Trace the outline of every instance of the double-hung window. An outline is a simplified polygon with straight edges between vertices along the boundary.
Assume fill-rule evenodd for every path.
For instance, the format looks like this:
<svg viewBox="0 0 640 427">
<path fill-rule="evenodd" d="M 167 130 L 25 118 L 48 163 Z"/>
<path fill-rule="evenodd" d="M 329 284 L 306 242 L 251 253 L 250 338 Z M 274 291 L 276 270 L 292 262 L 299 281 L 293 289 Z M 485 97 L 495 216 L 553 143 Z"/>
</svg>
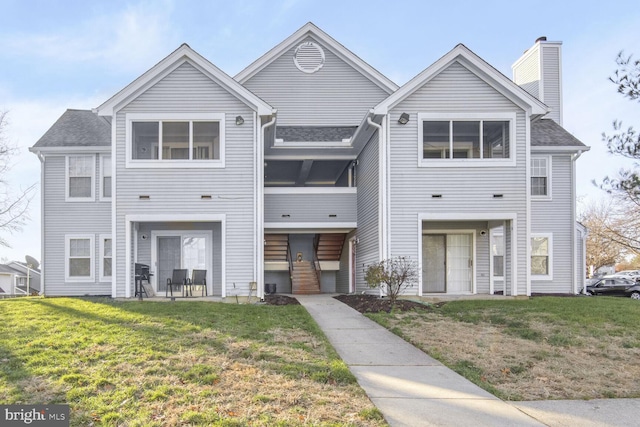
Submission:
<svg viewBox="0 0 640 427">
<path fill-rule="evenodd" d="M 157 115 L 153 116 L 136 114 L 127 114 L 128 129 L 127 146 L 128 151 L 127 162 L 127 167 L 224 167 L 224 114 Z"/>
<path fill-rule="evenodd" d="M 66 188 L 65 199 L 68 201 L 90 201 L 94 199 L 95 155 L 76 155 L 66 157 Z"/>
<path fill-rule="evenodd" d="M 100 281 L 110 281 L 112 277 L 112 241 L 111 236 L 107 235 L 100 235 Z"/>
<path fill-rule="evenodd" d="M 552 254 L 553 240 L 551 234 L 531 234 L 531 275 L 533 280 L 552 280 L 553 276 L 553 269 Z"/>
<path fill-rule="evenodd" d="M 103 199 L 107 199 L 111 198 L 112 194 L 112 186 L 111 188 L 112 181 L 112 171 L 111 156 L 101 156 L 101 196 Z"/>
<path fill-rule="evenodd" d="M 551 176 L 550 172 L 551 166 L 551 161 L 550 157 L 531 157 L 531 195 L 537 199 L 551 199 Z"/>
<path fill-rule="evenodd" d="M 514 159 L 513 150 L 515 115 L 502 113 L 490 114 L 461 114 L 457 115 L 422 113 L 417 115 L 419 120 L 419 165 L 424 166 L 452 166 L 458 163 L 468 166 L 472 163 L 480 166 L 484 163 L 507 162 L 512 163 Z"/>
<path fill-rule="evenodd" d="M 67 235 L 65 245 L 65 275 L 67 281 L 94 281 L 94 235 Z"/>
</svg>

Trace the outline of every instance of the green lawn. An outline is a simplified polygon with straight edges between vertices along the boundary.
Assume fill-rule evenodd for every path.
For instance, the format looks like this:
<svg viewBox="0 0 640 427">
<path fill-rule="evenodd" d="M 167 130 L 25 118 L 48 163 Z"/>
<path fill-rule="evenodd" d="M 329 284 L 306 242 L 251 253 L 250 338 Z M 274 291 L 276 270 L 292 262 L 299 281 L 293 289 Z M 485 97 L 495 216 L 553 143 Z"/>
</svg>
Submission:
<svg viewBox="0 0 640 427">
<path fill-rule="evenodd" d="M 72 411 L 71 426 L 98 425 L 157 426 L 176 425 L 385 425 L 379 414 L 302 306 L 265 306 L 196 302 L 123 302 L 106 299 L 37 298 L 0 301 L 0 403 L 69 403 Z"/>
<path fill-rule="evenodd" d="M 536 297 L 526 300 L 469 300 L 449 302 L 431 312 L 383 313 L 369 316 L 416 345 L 472 381 L 506 400 L 581 399 L 623 397 L 640 397 L 640 302 L 626 298 L 598 297 Z"/>
</svg>

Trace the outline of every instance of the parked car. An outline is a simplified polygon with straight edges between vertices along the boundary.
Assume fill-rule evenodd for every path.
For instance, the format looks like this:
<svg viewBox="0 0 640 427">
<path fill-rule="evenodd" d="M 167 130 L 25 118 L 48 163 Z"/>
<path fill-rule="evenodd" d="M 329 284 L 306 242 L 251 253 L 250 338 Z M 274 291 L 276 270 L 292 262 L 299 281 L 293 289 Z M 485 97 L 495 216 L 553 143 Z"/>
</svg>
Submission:
<svg viewBox="0 0 640 427">
<path fill-rule="evenodd" d="M 638 281 L 640 278 L 640 271 L 638 270 L 624 270 L 614 274 L 606 276 L 604 277 L 623 277 L 632 279 Z"/>
<path fill-rule="evenodd" d="M 620 296 L 630 297 L 633 299 L 640 300 L 640 283 L 636 282 L 635 280 L 623 277 L 605 277 L 590 285 L 587 285 L 586 290 L 586 295 Z"/>
</svg>

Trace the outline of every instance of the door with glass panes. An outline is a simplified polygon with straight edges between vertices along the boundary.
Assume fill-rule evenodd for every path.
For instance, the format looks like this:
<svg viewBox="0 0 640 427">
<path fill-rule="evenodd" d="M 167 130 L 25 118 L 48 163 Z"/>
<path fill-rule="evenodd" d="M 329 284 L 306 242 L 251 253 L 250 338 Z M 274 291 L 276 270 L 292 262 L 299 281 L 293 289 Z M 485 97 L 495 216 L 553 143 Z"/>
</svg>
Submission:
<svg viewBox="0 0 640 427">
<path fill-rule="evenodd" d="M 207 270 L 207 283 L 211 285 L 212 270 L 211 266 L 212 252 L 211 242 L 212 240 L 210 232 L 202 232 L 198 233 L 191 232 L 187 233 L 179 232 L 158 232 L 153 239 L 152 263 L 157 267 L 155 269 L 156 273 L 155 277 L 156 289 L 159 292 L 165 292 L 166 288 L 167 279 L 172 277 L 172 273 L 174 269 L 187 269 L 190 278 L 194 269 L 200 269 Z"/>
<path fill-rule="evenodd" d="M 423 234 L 422 239 L 422 279 L 423 293 L 439 293 L 464 294 L 473 292 L 473 235 L 469 233 L 459 233 L 454 234 Z"/>
</svg>

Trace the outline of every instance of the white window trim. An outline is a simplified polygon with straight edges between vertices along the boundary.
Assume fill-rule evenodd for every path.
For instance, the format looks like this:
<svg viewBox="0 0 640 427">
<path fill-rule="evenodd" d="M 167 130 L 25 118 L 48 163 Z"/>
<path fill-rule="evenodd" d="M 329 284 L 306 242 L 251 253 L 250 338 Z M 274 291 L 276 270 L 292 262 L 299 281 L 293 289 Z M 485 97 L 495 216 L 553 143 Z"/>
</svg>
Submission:
<svg viewBox="0 0 640 427">
<path fill-rule="evenodd" d="M 96 154 L 78 154 L 76 155 L 69 155 L 65 156 L 65 202 L 91 202 L 95 200 L 95 191 L 96 183 L 95 179 L 96 173 Z M 70 180 L 69 171 L 69 162 L 71 157 L 92 157 L 91 191 L 91 197 L 69 197 L 69 184 Z"/>
<path fill-rule="evenodd" d="M 113 240 L 110 234 L 100 234 L 99 237 L 99 282 L 111 282 L 113 275 Z M 112 263 L 112 276 L 104 276 L 104 257 L 105 259 L 104 243 L 105 239 L 111 239 L 112 243 L 112 257 L 111 255 Z"/>
<path fill-rule="evenodd" d="M 545 159 L 547 164 L 546 166 L 547 172 L 547 195 L 531 195 L 531 200 L 542 201 L 551 201 L 552 199 L 552 156 L 531 155 L 531 162 L 535 159 Z M 530 164 L 531 171 L 531 175 L 530 179 L 534 178 L 533 173 L 533 169 Z"/>
<path fill-rule="evenodd" d="M 165 113 L 154 114 L 142 113 L 125 113 L 126 131 L 126 143 L 125 168 L 187 168 L 191 169 L 196 168 L 225 168 L 225 113 L 177 113 L 173 114 Z M 136 160 L 132 159 L 132 123 L 135 121 L 215 121 L 219 122 L 219 149 L 220 159 L 210 160 Z"/>
<path fill-rule="evenodd" d="M 95 282 L 95 235 L 91 234 L 67 234 L 65 237 L 65 282 Z M 71 277 L 69 272 L 70 250 L 70 239 L 90 239 L 90 276 L 78 277 Z"/>
<path fill-rule="evenodd" d="M 483 167 L 506 166 L 516 166 L 516 131 L 515 133 L 517 115 L 514 113 L 496 112 L 494 113 L 418 113 L 418 134 L 417 149 L 418 167 L 438 167 L 442 168 L 457 167 Z M 427 120 L 434 121 L 438 120 L 445 121 L 509 121 L 509 158 L 503 159 L 426 159 L 423 158 L 423 127 L 422 123 Z"/>
<path fill-rule="evenodd" d="M 109 201 L 113 198 L 104 195 L 104 184 L 103 182 L 105 177 L 104 173 L 105 171 L 104 162 L 105 158 L 110 158 L 113 163 L 113 156 L 104 154 L 100 156 L 100 176 L 99 180 L 100 180 L 99 184 L 100 190 L 100 201 Z M 109 175 L 113 182 L 112 168 L 109 168 Z M 113 185 L 111 185 L 112 194 L 113 192 Z"/>
<path fill-rule="evenodd" d="M 531 274 L 531 281 L 553 281 L 553 233 L 531 233 L 530 235 L 531 239 L 535 238 L 547 238 L 548 240 L 549 253 L 548 254 L 548 269 L 549 273 L 546 275 L 537 275 Z M 530 239 L 529 245 L 530 249 L 530 257 L 533 257 L 532 250 L 532 243 Z"/>
</svg>

